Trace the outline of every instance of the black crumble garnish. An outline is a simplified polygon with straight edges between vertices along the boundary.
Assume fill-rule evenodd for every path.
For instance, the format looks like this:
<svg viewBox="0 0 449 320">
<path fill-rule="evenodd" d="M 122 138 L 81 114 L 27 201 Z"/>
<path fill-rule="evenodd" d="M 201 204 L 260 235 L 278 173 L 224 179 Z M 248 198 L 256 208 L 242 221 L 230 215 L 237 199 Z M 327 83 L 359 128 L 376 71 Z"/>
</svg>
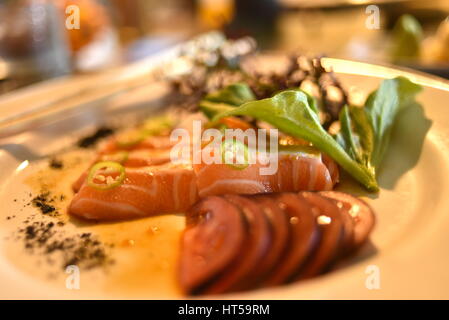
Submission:
<svg viewBox="0 0 449 320">
<path fill-rule="evenodd" d="M 39 209 L 42 214 L 54 217 L 60 216 L 59 212 L 55 206 L 55 202 L 64 200 L 65 198 L 64 194 L 58 195 L 53 195 L 48 191 L 42 191 L 40 194 L 32 198 L 30 202 L 25 205 L 27 206 L 32 205 L 37 208 Z"/>
<path fill-rule="evenodd" d="M 43 192 L 31 200 L 32 205 L 38 208 L 44 214 L 55 216 L 60 214 L 56 211 L 55 205 L 54 207 L 50 202 L 54 202 L 54 199 L 50 197 L 50 193 L 48 192 Z"/>
<path fill-rule="evenodd" d="M 63 269 L 70 265 L 75 265 L 86 270 L 108 265 L 114 263 L 114 260 L 108 255 L 107 248 L 113 247 L 105 244 L 100 241 L 92 233 L 84 233 L 71 235 L 67 235 L 61 227 L 65 225 L 65 223 L 49 221 L 51 222 L 37 221 L 31 222 L 27 220 L 26 226 L 18 230 L 19 236 L 18 238 L 23 240 L 25 249 L 30 253 L 45 255 L 49 264 L 53 264 L 57 261 L 61 261 L 59 266 Z M 54 259 L 59 255 L 62 259 Z"/>
<path fill-rule="evenodd" d="M 63 169 L 64 165 L 62 161 L 58 159 L 54 158 L 52 158 L 49 163 L 49 167 L 53 169 Z"/>
<path fill-rule="evenodd" d="M 83 148 L 89 148 L 93 146 L 100 140 L 113 134 L 115 131 L 114 129 L 107 127 L 101 127 L 97 129 L 97 131 L 90 135 L 82 138 L 77 142 L 78 147 Z"/>
</svg>

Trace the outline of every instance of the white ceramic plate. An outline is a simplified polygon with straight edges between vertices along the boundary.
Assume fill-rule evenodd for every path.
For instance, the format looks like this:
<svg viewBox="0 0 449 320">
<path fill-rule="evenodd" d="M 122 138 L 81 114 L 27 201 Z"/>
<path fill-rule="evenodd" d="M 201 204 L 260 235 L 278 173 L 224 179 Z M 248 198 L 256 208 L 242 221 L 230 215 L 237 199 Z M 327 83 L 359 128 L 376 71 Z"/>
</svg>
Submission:
<svg viewBox="0 0 449 320">
<path fill-rule="evenodd" d="M 223 296 L 227 298 L 261 299 L 364 299 L 449 298 L 449 231 L 449 200 L 446 193 L 449 188 L 449 113 L 446 105 L 449 100 L 449 84 L 435 78 L 379 66 L 327 58 L 325 64 L 333 67 L 346 87 L 365 94 L 378 86 L 380 79 L 403 75 L 425 87 L 418 99 L 422 106 L 414 106 L 400 116 L 400 120 L 394 131 L 390 148 L 379 176 L 381 191 L 376 195 L 364 194 L 362 188 L 350 183 L 344 183 L 340 188 L 365 196 L 377 213 L 377 226 L 371 237 L 372 245 L 340 269 L 312 280 L 281 287 Z M 23 206 L 29 199 L 29 193 L 37 192 L 37 178 L 70 197 L 69 184 L 84 167 L 67 155 L 74 169 L 67 173 L 47 169 L 47 160 L 38 158 L 72 144 L 83 133 L 105 120 L 143 113 L 141 106 L 133 108 L 115 108 L 118 103 L 111 101 L 104 106 L 59 118 L 48 124 L 22 134 L 0 140 L 0 178 L 2 182 L 0 193 L 0 235 L 1 239 L 0 262 L 0 298 L 182 298 L 175 283 L 176 259 L 179 236 L 184 224 L 183 215 L 172 215 L 129 222 L 100 225 L 92 225 L 71 221 L 66 226 L 69 232 L 91 231 L 99 234 L 102 240 L 116 243 L 114 254 L 117 263 L 106 270 L 80 271 L 80 290 L 66 288 L 67 275 L 62 269 L 47 265 L 40 256 L 27 253 L 21 240 L 15 240 L 13 233 L 28 215 L 37 212 L 32 206 Z M 132 99 L 138 93 L 130 92 L 127 98 Z M 60 210 L 64 212 L 64 203 L 59 203 Z M 147 106 L 143 109 L 146 113 L 153 108 Z M 160 105 L 159 99 L 152 106 Z"/>
</svg>

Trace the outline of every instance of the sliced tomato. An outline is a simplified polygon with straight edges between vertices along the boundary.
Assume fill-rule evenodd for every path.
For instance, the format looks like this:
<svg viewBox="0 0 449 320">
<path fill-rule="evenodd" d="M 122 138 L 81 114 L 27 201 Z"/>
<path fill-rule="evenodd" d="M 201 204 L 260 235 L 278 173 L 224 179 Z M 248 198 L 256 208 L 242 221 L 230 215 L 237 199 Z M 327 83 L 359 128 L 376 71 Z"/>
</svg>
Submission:
<svg viewBox="0 0 449 320">
<path fill-rule="evenodd" d="M 343 235 L 344 229 L 342 216 L 339 209 L 335 203 L 317 193 L 309 192 L 301 192 L 298 196 L 308 202 L 313 208 L 313 213 L 321 231 L 321 237 L 317 249 L 302 268 L 296 278 L 297 279 L 305 279 L 319 274 L 326 270 L 335 259 L 342 245 Z"/>
<path fill-rule="evenodd" d="M 254 202 L 258 203 L 262 209 L 270 224 L 272 236 L 272 240 L 270 248 L 262 262 L 258 268 L 261 274 L 260 283 L 262 285 L 268 275 L 277 265 L 288 246 L 290 238 L 290 234 L 289 217 L 286 212 L 279 207 L 277 201 L 272 196 L 258 195 L 251 198 Z"/>
<path fill-rule="evenodd" d="M 278 285 L 290 280 L 293 275 L 297 272 L 310 255 L 314 252 L 320 236 L 319 232 L 319 228 L 312 210 L 312 206 L 306 201 L 299 198 L 296 194 L 290 193 L 283 193 L 278 195 L 276 200 L 281 209 L 287 213 L 289 219 L 290 233 L 290 240 L 286 251 L 279 261 L 278 264 L 272 271 L 265 282 L 268 285 Z"/>
<path fill-rule="evenodd" d="M 220 197 L 208 197 L 198 203 L 190 209 L 187 215 L 187 228 L 184 232 L 182 240 L 179 274 L 180 283 L 182 288 L 186 293 L 191 294 L 199 293 L 208 285 L 210 281 L 229 268 L 240 257 L 240 253 L 246 242 L 246 232 L 243 218 L 240 210 L 230 202 Z"/>
<path fill-rule="evenodd" d="M 333 199 L 341 204 L 347 211 L 354 221 L 354 236 L 352 250 L 356 250 L 365 243 L 369 235 L 373 229 L 375 225 L 375 216 L 373 211 L 367 203 L 360 199 L 346 193 L 335 191 L 327 191 L 323 192 L 319 192 L 324 196 Z"/>
<path fill-rule="evenodd" d="M 260 207 L 254 202 L 247 198 L 236 195 L 226 195 L 224 198 L 239 208 L 245 217 L 247 222 L 247 235 L 244 247 L 240 252 L 238 258 L 232 266 L 222 274 L 222 276 L 218 279 L 205 290 L 206 293 L 219 293 L 231 291 L 237 291 L 247 289 L 254 286 L 260 275 L 260 271 L 259 267 L 268 251 L 271 241 L 271 234 L 268 221 Z"/>
</svg>

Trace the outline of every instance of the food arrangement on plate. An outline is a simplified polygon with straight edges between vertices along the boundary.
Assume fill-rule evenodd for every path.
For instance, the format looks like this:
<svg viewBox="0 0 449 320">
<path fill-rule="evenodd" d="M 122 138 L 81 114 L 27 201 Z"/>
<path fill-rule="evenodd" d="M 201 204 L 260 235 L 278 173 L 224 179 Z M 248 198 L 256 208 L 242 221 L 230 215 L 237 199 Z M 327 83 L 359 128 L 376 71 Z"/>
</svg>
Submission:
<svg viewBox="0 0 449 320">
<path fill-rule="evenodd" d="M 69 219 L 63 223 L 81 226 L 121 223 L 152 217 L 181 214 L 186 220 L 179 242 L 181 247 L 172 248 L 177 258 L 171 276 L 184 295 L 218 294 L 270 287 L 304 280 L 329 272 L 357 254 L 369 241 L 369 236 L 375 225 L 375 213 L 363 199 L 338 189 L 343 180 L 357 181 L 360 189 L 375 194 L 379 189 L 376 174 L 388 149 L 391 132 L 399 112 L 410 105 L 420 90 L 420 86 L 403 77 L 384 80 L 361 105 L 357 104 L 331 71 L 324 68 L 320 59 L 294 55 L 284 57 L 283 68 L 273 71 L 260 71 L 256 67 L 258 56 L 247 39 L 227 42 L 219 48 L 184 57 L 192 65 L 188 73 L 167 79 L 172 89 L 166 110 L 131 127 L 126 126 L 114 132 L 105 129 L 79 145 L 86 147 L 100 140 L 94 149 L 89 149 L 77 164 L 79 176 L 70 180 L 73 192 L 66 200 Z M 46 250 L 77 250 L 64 262 L 64 267 L 79 264 L 82 258 L 96 266 L 111 262 L 99 240 L 90 234 L 80 235 L 81 245 L 67 245 L 61 242 L 46 244 Z M 51 199 L 43 193 L 31 203 L 43 213 L 52 212 Z M 37 226 L 38 230 L 22 229 L 26 238 L 44 237 L 52 232 Z M 53 158 L 49 165 L 62 173 L 66 167 Z M 81 249 L 87 241 L 93 249 L 87 254 Z"/>
</svg>

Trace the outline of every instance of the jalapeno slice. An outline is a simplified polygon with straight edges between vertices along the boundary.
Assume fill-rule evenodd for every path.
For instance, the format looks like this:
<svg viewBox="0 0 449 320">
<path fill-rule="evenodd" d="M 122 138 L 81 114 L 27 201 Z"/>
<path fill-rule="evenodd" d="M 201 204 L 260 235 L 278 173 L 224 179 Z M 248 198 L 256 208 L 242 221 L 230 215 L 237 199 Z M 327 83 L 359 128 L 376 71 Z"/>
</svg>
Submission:
<svg viewBox="0 0 449 320">
<path fill-rule="evenodd" d="M 114 188 L 122 184 L 125 178 L 125 168 L 120 164 L 116 162 L 108 161 L 105 161 L 94 164 L 89 171 L 87 180 L 87 184 L 91 187 L 100 190 L 109 190 Z M 110 176 L 113 173 L 119 173 L 114 177 Z"/>
<path fill-rule="evenodd" d="M 174 124 L 173 119 L 172 119 L 167 115 L 163 115 L 156 117 L 152 117 L 146 120 L 143 125 L 142 127 L 142 131 L 146 134 L 151 135 L 158 135 L 168 131 L 172 128 Z"/>
<path fill-rule="evenodd" d="M 223 163 L 234 169 L 239 170 L 243 170 L 249 166 L 249 156 L 248 147 L 242 142 L 235 139 L 227 139 L 222 142 L 221 147 L 221 152 Z M 243 155 L 244 163 L 239 163 L 239 155 Z"/>
<path fill-rule="evenodd" d="M 124 148 L 128 148 L 136 145 L 143 141 L 149 134 L 146 133 L 140 130 L 132 130 L 134 131 L 127 132 L 120 134 L 117 138 L 117 142 L 116 142 L 118 146 Z"/>
</svg>

